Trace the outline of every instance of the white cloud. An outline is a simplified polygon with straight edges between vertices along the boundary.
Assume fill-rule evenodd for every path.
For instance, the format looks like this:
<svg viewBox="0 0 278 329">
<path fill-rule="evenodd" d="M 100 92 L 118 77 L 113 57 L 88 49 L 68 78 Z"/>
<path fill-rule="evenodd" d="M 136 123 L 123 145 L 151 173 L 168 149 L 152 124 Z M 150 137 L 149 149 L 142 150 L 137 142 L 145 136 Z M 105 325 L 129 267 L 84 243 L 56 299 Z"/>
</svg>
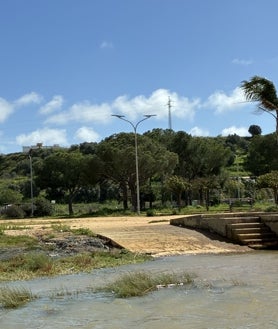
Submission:
<svg viewBox="0 0 278 329">
<path fill-rule="evenodd" d="M 5 99 L 1 98 L 0 99 L 0 123 L 4 122 L 9 116 L 13 113 L 14 109 L 13 105 L 6 101 Z"/>
<path fill-rule="evenodd" d="M 111 49 L 115 47 L 114 46 L 113 43 L 106 41 L 102 41 L 101 45 L 100 43 L 100 48 L 103 49 L 107 49 L 107 48 Z"/>
<path fill-rule="evenodd" d="M 207 101 L 203 104 L 203 107 L 215 109 L 216 114 L 217 113 L 222 113 L 228 111 L 234 110 L 242 107 L 246 105 L 247 104 L 244 104 L 246 101 L 244 94 L 241 88 L 237 87 L 228 95 L 222 91 L 218 91 L 209 96 Z"/>
<path fill-rule="evenodd" d="M 30 133 L 31 134 L 22 134 L 17 136 L 16 139 L 17 144 L 22 146 L 26 146 L 35 145 L 38 143 L 43 143 L 43 145 L 47 146 L 51 146 L 55 144 L 63 145 L 67 145 L 66 130 L 62 130 L 46 128 L 42 128 L 44 129 L 39 129 Z"/>
<path fill-rule="evenodd" d="M 248 128 L 244 127 L 240 127 L 233 126 L 226 128 L 222 130 L 221 134 L 222 136 L 226 136 L 236 134 L 236 135 L 244 137 L 249 135 L 248 130 Z"/>
<path fill-rule="evenodd" d="M 209 131 L 198 127 L 196 126 L 197 127 L 193 127 L 189 132 L 189 134 L 191 134 L 193 136 L 209 136 Z"/>
<path fill-rule="evenodd" d="M 106 123 L 108 119 L 112 114 L 110 105 L 104 103 L 100 105 L 95 105 L 91 104 L 87 101 L 83 101 L 85 102 L 75 104 L 70 107 L 68 111 L 64 111 L 58 114 L 49 117 L 45 122 L 47 123 L 64 125 L 70 122 L 81 122 L 88 123 L 86 122 L 99 123 Z"/>
<path fill-rule="evenodd" d="M 17 107 L 25 106 L 31 104 L 39 104 L 42 100 L 42 96 L 34 92 L 33 92 L 24 95 L 18 99 L 14 102 Z"/>
<path fill-rule="evenodd" d="M 88 123 L 88 122 L 93 124 L 100 123 L 104 124 L 110 122 L 111 118 L 111 114 L 118 114 L 125 115 L 130 120 L 136 120 L 146 114 L 155 114 L 157 119 L 164 119 L 168 117 L 168 107 L 167 105 L 169 97 L 171 98 L 171 113 L 173 117 L 184 118 L 190 121 L 193 120 L 196 110 L 201 107 L 201 103 L 200 99 L 195 99 L 191 100 L 186 97 L 180 96 L 176 93 L 171 92 L 165 89 L 158 89 L 152 93 L 149 97 L 143 95 L 139 95 L 131 98 L 126 95 L 120 96 L 110 103 L 93 104 L 88 101 L 84 101 L 79 103 L 73 104 L 69 109 L 59 113 L 51 115 L 45 120 L 45 124 L 52 124 L 65 125 L 71 122 Z M 63 101 L 62 96 L 55 96 L 53 100 L 41 108 L 41 113 L 50 114 L 52 110 L 59 107 Z"/>
<path fill-rule="evenodd" d="M 129 98 L 126 95 L 118 97 L 112 104 L 113 112 L 127 116 L 129 119 L 134 120 L 139 116 L 146 114 L 156 114 L 157 119 L 164 119 L 168 117 L 168 108 L 167 103 L 170 96 L 171 102 L 171 115 L 180 118 L 187 118 L 188 120 L 192 120 L 195 114 L 196 109 L 200 106 L 200 99 L 190 100 L 185 97 L 181 97 L 176 93 L 172 93 L 165 89 L 158 89 L 151 94 L 149 98 L 142 95 L 137 96 L 133 98 Z"/>
<path fill-rule="evenodd" d="M 131 98 L 126 95 L 120 96 L 110 103 L 92 104 L 87 101 L 80 103 L 73 104 L 68 110 L 52 116 L 48 117 L 45 122 L 49 124 L 59 124 L 64 125 L 70 122 L 76 122 L 85 123 L 89 122 L 94 123 L 105 123 L 109 122 L 111 114 L 119 114 L 124 115 L 131 120 L 135 120 L 145 114 L 156 114 L 157 119 L 164 119 L 168 117 L 168 108 L 167 104 L 169 95 L 171 97 L 172 105 L 171 111 L 173 116 L 180 118 L 185 118 L 192 121 L 196 110 L 200 105 L 200 99 L 190 100 L 185 97 L 181 97 L 164 89 L 159 89 L 155 91 L 148 97 L 141 95 Z"/>
<path fill-rule="evenodd" d="M 237 65 L 241 65 L 245 66 L 253 64 L 253 61 L 252 60 L 248 60 L 235 58 L 235 59 L 232 60 L 232 63 Z"/>
<path fill-rule="evenodd" d="M 78 129 L 75 134 L 75 139 L 76 139 L 83 142 L 83 141 L 90 142 L 96 142 L 100 140 L 100 137 L 98 133 L 97 133 L 92 129 L 88 127 L 82 127 Z"/>
<path fill-rule="evenodd" d="M 64 100 L 62 96 L 60 95 L 57 95 L 53 96 L 52 100 L 47 103 L 41 107 L 39 111 L 41 114 L 45 114 L 47 115 L 52 113 L 57 110 L 60 110 L 64 102 Z"/>
<path fill-rule="evenodd" d="M 3 98 L 0 97 L 0 123 L 5 121 L 14 111 L 17 107 L 18 108 L 32 104 L 39 104 L 42 100 L 42 96 L 34 92 L 31 92 L 31 93 L 23 95 L 23 96 L 13 102 L 9 102 Z"/>
</svg>

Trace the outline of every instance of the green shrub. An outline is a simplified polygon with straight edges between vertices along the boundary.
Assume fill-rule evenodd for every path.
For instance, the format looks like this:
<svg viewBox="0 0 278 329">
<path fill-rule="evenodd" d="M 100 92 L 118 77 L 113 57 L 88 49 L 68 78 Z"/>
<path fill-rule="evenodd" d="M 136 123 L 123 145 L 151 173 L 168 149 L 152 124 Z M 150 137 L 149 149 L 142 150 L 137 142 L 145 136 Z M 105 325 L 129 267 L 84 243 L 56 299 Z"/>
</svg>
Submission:
<svg viewBox="0 0 278 329">
<path fill-rule="evenodd" d="M 75 265 L 77 267 L 81 269 L 87 268 L 92 266 L 95 262 L 91 254 L 87 253 L 83 253 L 76 255 L 72 257 L 72 261 Z"/>
<path fill-rule="evenodd" d="M 149 217 L 155 216 L 155 212 L 156 213 L 154 209 L 149 209 L 146 211 L 146 215 Z"/>
<path fill-rule="evenodd" d="M 52 224 L 54 225 L 51 225 L 52 230 L 58 232 L 71 232 L 71 229 L 69 225 L 56 224 Z"/>
<path fill-rule="evenodd" d="M 278 205 L 273 205 L 268 207 L 264 210 L 267 212 L 277 212 L 278 207 L 276 206 Z"/>
<path fill-rule="evenodd" d="M 19 192 L 13 189 L 6 187 L 7 186 L 3 187 L 1 185 L 0 194 L 0 203 L 1 205 L 8 204 L 14 204 L 21 203 L 23 195 Z"/>
<path fill-rule="evenodd" d="M 50 216 L 53 214 L 54 210 L 52 205 L 50 201 L 44 198 L 36 198 L 34 202 L 35 210 L 34 214 L 37 216 Z"/>
<path fill-rule="evenodd" d="M 23 211 L 25 215 L 25 217 L 31 217 L 32 213 L 32 204 L 30 203 L 23 203 L 25 204 L 21 204 L 20 207 Z M 34 205 L 33 206 L 34 208 Z"/>
<path fill-rule="evenodd" d="M 5 210 L 3 212 L 5 216 L 5 217 L 10 218 L 23 218 L 25 217 L 25 213 L 23 209 L 20 207 L 16 205 L 9 205 L 11 206 L 7 206 Z"/>
<path fill-rule="evenodd" d="M 90 237 L 94 237 L 97 235 L 90 230 L 91 229 L 85 228 L 78 228 L 76 229 L 71 229 L 71 232 L 76 235 L 84 235 Z"/>
<path fill-rule="evenodd" d="M 35 272 L 39 271 L 48 272 L 50 271 L 53 265 L 53 261 L 46 255 L 42 253 L 28 253 L 24 258 L 24 266 L 23 264 L 24 269 L 29 270 L 27 271 Z"/>
<path fill-rule="evenodd" d="M 3 234 L 1 237 L 0 242 L 0 246 L 5 248 L 6 247 L 15 247 L 17 248 L 24 247 L 30 250 L 38 247 L 38 241 L 36 238 L 25 235 L 18 235 L 12 236 L 14 235 Z M 3 232 L 5 231 L 5 227 L 2 227 Z"/>
</svg>

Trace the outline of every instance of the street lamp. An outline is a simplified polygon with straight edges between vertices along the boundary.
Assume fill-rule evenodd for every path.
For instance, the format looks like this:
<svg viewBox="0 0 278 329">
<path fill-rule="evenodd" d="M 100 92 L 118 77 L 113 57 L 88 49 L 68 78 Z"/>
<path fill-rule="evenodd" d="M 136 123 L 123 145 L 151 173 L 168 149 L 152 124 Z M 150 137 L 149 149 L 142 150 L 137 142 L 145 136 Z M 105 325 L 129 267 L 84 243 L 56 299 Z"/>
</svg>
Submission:
<svg viewBox="0 0 278 329">
<path fill-rule="evenodd" d="M 115 114 L 111 116 L 113 116 L 118 118 L 129 123 L 133 128 L 134 132 L 135 142 L 135 157 L 136 175 L 136 182 L 137 200 L 137 214 L 140 215 L 140 196 L 139 177 L 138 156 L 137 134 L 137 128 L 140 123 L 156 115 L 144 115 L 144 118 L 139 121 L 135 124 L 132 122 L 126 119 L 124 115 L 115 115 Z"/>
<path fill-rule="evenodd" d="M 31 200 L 31 216 L 32 218 L 34 214 L 34 210 L 33 193 L 33 177 L 32 160 L 32 149 L 30 149 L 28 155 L 29 155 L 30 165 L 30 192 L 31 196 L 30 194 Z"/>
</svg>

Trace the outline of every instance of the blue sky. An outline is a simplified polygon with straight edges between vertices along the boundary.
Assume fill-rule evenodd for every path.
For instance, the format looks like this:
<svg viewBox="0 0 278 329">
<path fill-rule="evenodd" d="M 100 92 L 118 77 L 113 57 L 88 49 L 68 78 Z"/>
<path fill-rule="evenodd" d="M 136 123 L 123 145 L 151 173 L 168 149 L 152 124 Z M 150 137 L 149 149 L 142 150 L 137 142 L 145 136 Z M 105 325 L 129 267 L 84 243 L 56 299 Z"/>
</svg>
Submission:
<svg viewBox="0 0 278 329">
<path fill-rule="evenodd" d="M 132 126 L 110 115 L 121 114 L 135 124 L 146 114 L 157 114 L 138 125 L 138 134 L 156 128 L 169 128 L 167 103 L 170 96 L 172 129 L 176 131 L 182 130 L 193 135 L 206 136 L 226 135 L 235 133 L 241 136 L 248 136 L 248 126 L 255 124 L 261 126 L 263 135 L 275 131 L 275 119 L 266 113 L 260 115 L 256 114 L 256 104 L 245 103 L 243 95 L 239 87 L 242 81 L 257 75 L 268 78 L 278 87 L 277 0 L 235 0 L 231 1 L 215 0 L 0 0 L 0 153 L 21 152 L 22 147 L 36 144 L 69 146 L 87 141 L 97 142 L 115 133 L 132 131 Z"/>
</svg>

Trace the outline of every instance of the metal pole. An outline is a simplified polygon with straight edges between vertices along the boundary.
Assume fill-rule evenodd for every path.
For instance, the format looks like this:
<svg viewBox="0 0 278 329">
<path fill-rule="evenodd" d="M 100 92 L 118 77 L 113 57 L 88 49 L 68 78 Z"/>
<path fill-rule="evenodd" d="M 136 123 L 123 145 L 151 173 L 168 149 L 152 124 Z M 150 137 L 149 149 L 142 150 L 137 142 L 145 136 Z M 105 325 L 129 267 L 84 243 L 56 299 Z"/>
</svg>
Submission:
<svg viewBox="0 0 278 329">
<path fill-rule="evenodd" d="M 132 127 L 134 131 L 135 145 L 135 157 L 136 177 L 136 185 L 137 205 L 137 214 L 140 215 L 140 194 L 139 173 L 138 156 L 138 152 L 137 133 L 137 128 L 140 123 L 146 120 L 155 115 L 144 115 L 144 118 L 139 121 L 135 124 L 134 124 L 130 121 L 124 118 L 126 117 L 122 115 L 111 115 L 129 123 Z"/>
<path fill-rule="evenodd" d="M 30 185 L 31 201 L 31 216 L 32 218 L 34 214 L 34 210 L 33 195 L 33 176 L 32 161 L 32 157 L 31 155 L 32 151 L 31 148 L 29 152 L 30 168 Z"/>
<path fill-rule="evenodd" d="M 168 100 L 168 104 L 167 102 L 168 108 L 168 127 L 171 131 L 172 130 L 172 126 L 171 115 L 171 109 L 172 105 L 171 104 L 171 99 L 169 95 Z"/>
<path fill-rule="evenodd" d="M 140 195 L 139 178 L 139 173 L 138 156 L 138 150 L 137 137 L 137 133 L 136 128 L 134 128 L 135 142 L 135 156 L 136 174 L 136 182 L 137 200 L 137 214 L 140 215 Z"/>
</svg>

